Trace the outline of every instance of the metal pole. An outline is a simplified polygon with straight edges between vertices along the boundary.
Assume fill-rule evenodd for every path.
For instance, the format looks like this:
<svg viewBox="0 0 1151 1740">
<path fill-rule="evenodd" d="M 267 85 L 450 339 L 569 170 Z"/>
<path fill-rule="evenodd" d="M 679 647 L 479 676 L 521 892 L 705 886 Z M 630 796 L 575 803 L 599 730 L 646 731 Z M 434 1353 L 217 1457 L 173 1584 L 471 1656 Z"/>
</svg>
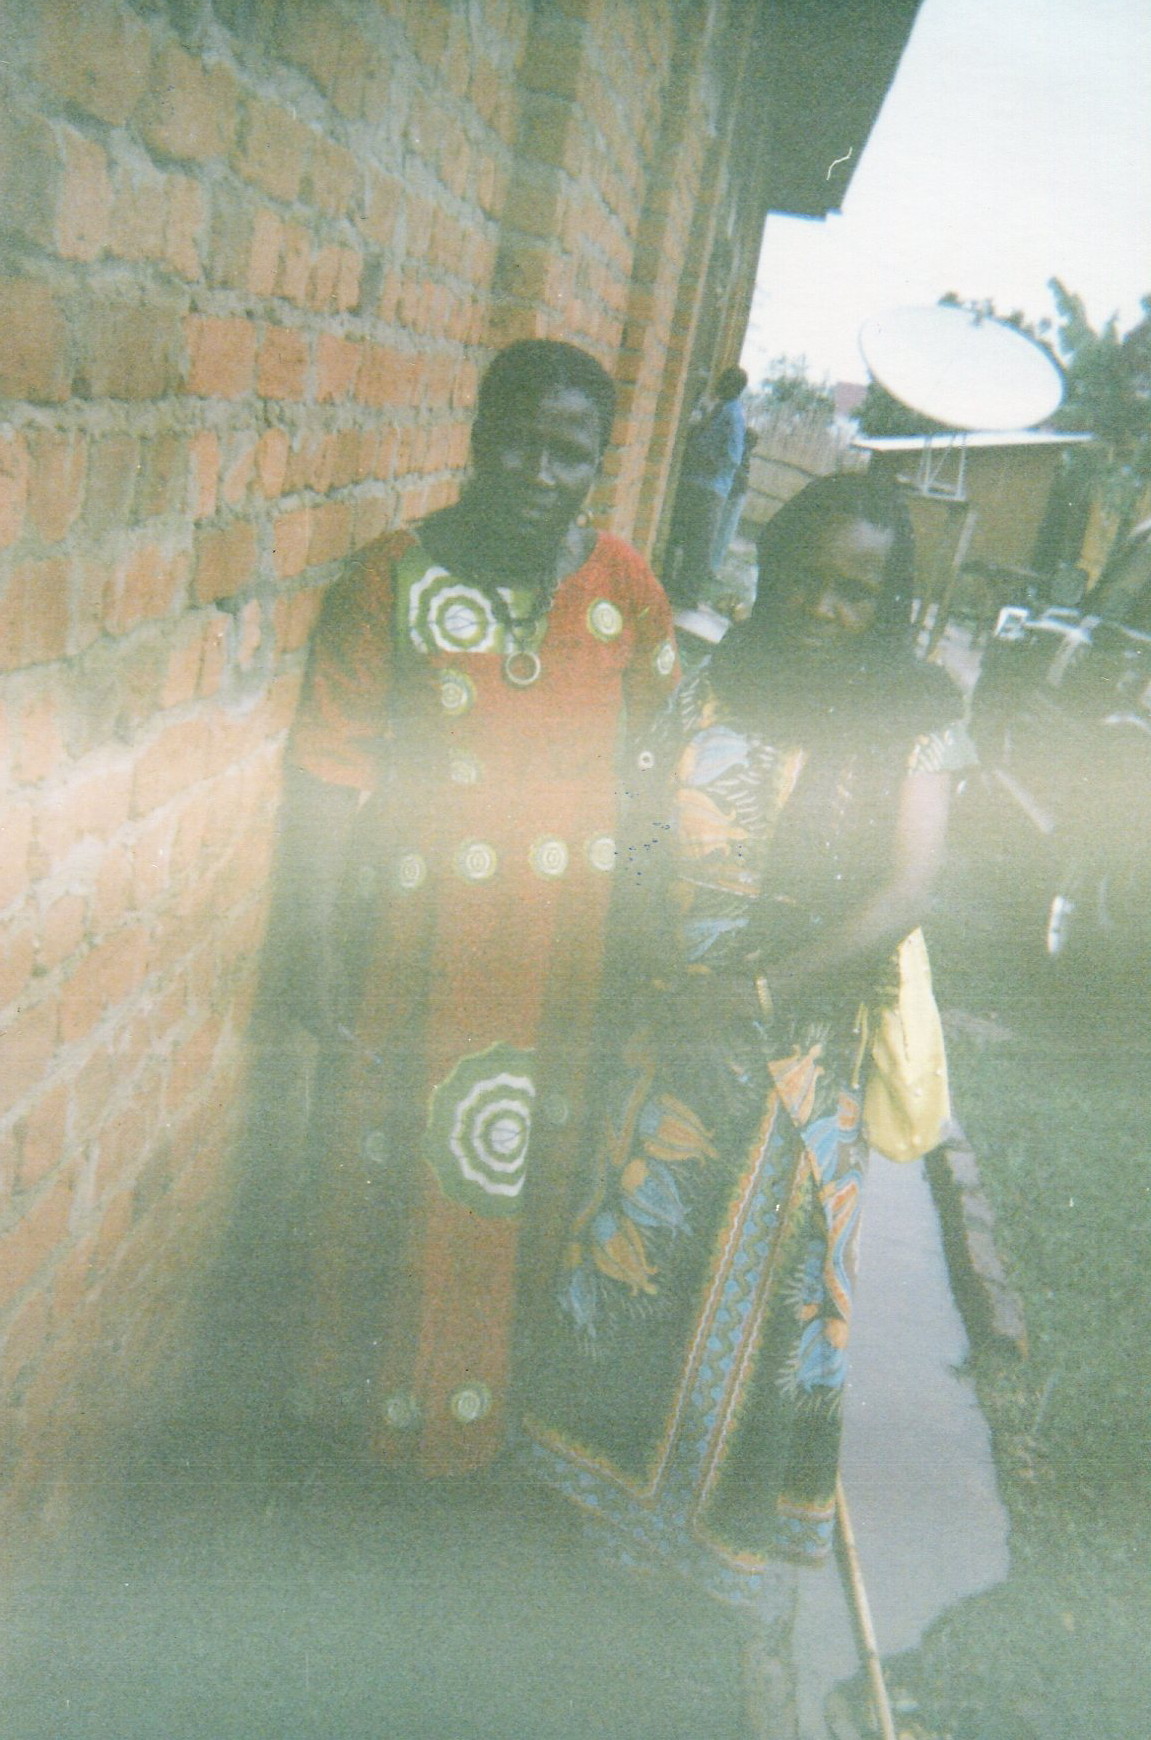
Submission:
<svg viewBox="0 0 1151 1740">
<path fill-rule="evenodd" d="M 845 1571 L 845 1582 L 860 1647 L 863 1655 L 882 1740 L 897 1740 L 892 1711 L 885 1682 L 853 1530 L 841 1478 L 837 1477 L 835 1501 L 838 1538 L 841 1549 L 841 1563 Z"/>
</svg>

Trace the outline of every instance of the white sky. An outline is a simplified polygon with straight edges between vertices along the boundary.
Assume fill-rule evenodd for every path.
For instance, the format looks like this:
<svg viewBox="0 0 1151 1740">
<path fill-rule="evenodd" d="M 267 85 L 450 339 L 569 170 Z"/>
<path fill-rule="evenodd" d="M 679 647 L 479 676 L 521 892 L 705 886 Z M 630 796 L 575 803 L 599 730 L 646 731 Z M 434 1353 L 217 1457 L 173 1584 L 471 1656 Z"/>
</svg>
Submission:
<svg viewBox="0 0 1151 1740">
<path fill-rule="evenodd" d="M 1121 331 L 1137 323 L 1141 293 L 1151 292 L 1151 0 L 924 0 L 904 57 L 839 214 L 821 221 L 772 216 L 767 223 L 751 329 L 742 359 L 755 383 L 774 356 L 805 356 L 814 375 L 846 380 L 866 380 L 856 339 L 863 320 L 895 306 L 932 304 L 945 292 L 992 300 L 1003 313 L 1019 307 L 1035 318 L 1054 313 L 1046 281 L 1054 275 L 1083 297 L 1095 325 L 1118 311 Z"/>
</svg>

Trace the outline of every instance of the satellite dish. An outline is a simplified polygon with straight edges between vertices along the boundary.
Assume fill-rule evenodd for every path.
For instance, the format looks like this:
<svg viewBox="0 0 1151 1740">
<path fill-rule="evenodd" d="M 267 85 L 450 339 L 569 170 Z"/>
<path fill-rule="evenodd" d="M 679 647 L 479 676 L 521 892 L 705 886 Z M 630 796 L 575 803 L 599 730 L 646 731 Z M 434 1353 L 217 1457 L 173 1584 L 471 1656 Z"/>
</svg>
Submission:
<svg viewBox="0 0 1151 1740">
<path fill-rule="evenodd" d="M 1063 396 L 1063 374 L 1045 350 L 1015 328 L 996 319 L 944 304 L 931 307 L 897 309 L 868 320 L 860 330 L 859 345 L 870 373 L 898 402 L 952 430 L 1021 431 L 1042 422 L 1058 408 Z"/>
</svg>

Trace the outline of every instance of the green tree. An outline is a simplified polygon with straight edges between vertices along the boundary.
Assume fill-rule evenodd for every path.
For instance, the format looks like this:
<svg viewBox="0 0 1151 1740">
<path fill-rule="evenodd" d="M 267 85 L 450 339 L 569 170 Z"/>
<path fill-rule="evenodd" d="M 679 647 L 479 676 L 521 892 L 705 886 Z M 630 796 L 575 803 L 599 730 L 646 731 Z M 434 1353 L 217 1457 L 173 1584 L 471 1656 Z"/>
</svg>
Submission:
<svg viewBox="0 0 1151 1740">
<path fill-rule="evenodd" d="M 1094 446 L 1076 451 L 1073 460 L 1085 483 L 1097 491 L 1104 507 L 1114 516 L 1120 536 L 1127 530 L 1144 491 L 1151 481 L 1151 295 L 1142 299 L 1142 320 L 1125 334 L 1121 334 L 1114 314 L 1097 331 L 1089 321 L 1082 299 L 1054 278 L 1049 285 L 1057 309 L 1056 340 L 1065 375 L 1064 399 L 1052 422 L 1061 429 L 1089 431 L 1100 438 Z"/>
<path fill-rule="evenodd" d="M 769 362 L 763 379 L 749 396 L 748 409 L 753 420 L 770 418 L 789 417 L 799 420 L 807 417 L 824 418 L 830 423 L 836 412 L 833 390 L 827 378 L 816 380 L 811 374 L 805 357 L 778 356 Z"/>
</svg>

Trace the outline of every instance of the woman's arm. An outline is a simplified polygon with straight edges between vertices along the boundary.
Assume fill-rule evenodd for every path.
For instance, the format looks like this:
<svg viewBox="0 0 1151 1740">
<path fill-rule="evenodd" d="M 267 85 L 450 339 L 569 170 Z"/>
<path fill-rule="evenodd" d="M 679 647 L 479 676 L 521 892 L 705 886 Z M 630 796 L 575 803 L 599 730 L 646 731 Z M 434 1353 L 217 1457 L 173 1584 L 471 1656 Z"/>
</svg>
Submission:
<svg viewBox="0 0 1151 1740">
<path fill-rule="evenodd" d="M 932 887 L 942 865 L 950 801 L 950 773 L 917 771 L 906 774 L 900 789 L 891 864 L 882 886 L 812 945 L 763 965 L 772 1000 L 786 1009 L 788 1003 L 840 975 L 891 952 L 926 915 Z"/>
</svg>

